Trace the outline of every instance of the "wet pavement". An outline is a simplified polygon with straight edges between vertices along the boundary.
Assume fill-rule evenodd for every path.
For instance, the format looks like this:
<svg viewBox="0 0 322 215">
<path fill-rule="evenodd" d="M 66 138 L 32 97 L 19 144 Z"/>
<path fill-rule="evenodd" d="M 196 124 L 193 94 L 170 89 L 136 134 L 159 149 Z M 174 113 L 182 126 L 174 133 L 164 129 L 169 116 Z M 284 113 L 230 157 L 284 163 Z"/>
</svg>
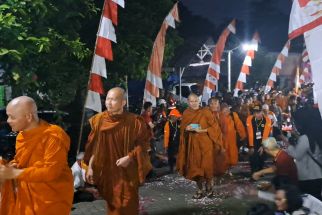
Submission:
<svg viewBox="0 0 322 215">
<path fill-rule="evenodd" d="M 185 179 L 177 174 L 170 174 L 164 175 L 144 184 L 140 189 L 140 214 L 143 215 L 199 215 L 237 215 L 246 214 L 247 209 L 258 200 L 249 198 L 247 199 L 238 199 L 233 196 L 233 192 L 236 186 L 243 186 L 252 185 L 247 174 L 249 171 L 247 163 L 240 163 L 237 167 L 233 169 L 233 176 L 228 175 L 217 181 L 217 184 L 215 190 L 216 195 L 212 198 L 205 197 L 198 200 L 191 199 L 196 190 L 196 186 L 194 182 Z M 93 202 L 84 202 L 75 204 L 71 215 L 106 215 L 106 203 L 102 200 L 98 200 Z M 166 170 L 161 169 L 158 174 L 164 174 Z"/>
</svg>

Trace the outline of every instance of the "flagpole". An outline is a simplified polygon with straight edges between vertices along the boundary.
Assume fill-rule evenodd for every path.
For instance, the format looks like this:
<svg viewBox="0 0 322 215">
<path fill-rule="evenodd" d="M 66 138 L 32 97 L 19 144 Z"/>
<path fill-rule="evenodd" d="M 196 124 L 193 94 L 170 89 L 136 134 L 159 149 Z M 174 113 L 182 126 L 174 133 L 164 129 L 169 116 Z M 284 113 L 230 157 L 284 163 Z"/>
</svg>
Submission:
<svg viewBox="0 0 322 215">
<path fill-rule="evenodd" d="M 231 92 L 231 56 L 232 50 L 229 50 L 228 53 L 228 92 Z"/>
<path fill-rule="evenodd" d="M 125 78 L 126 84 L 126 92 L 127 106 L 127 111 L 129 111 L 129 98 L 128 83 L 128 77 L 126 74 Z"/>
<path fill-rule="evenodd" d="M 296 72 L 296 76 L 295 89 L 295 93 L 298 94 L 299 84 L 299 66 L 297 66 Z"/>
<path fill-rule="evenodd" d="M 91 72 L 90 70 L 90 74 L 88 80 L 86 95 L 85 100 L 83 107 L 81 120 L 80 129 L 78 140 L 77 147 L 77 155 L 80 151 L 81 141 L 82 140 L 83 128 L 84 123 L 85 119 L 85 112 L 86 106 L 85 108 L 86 101 L 88 97 L 88 91 L 90 82 Z M 103 17 L 104 10 L 106 5 L 106 0 L 104 0 L 103 8 L 102 11 L 98 28 L 98 32 L 97 31 L 97 35 L 98 33 L 100 29 Z M 94 49 L 92 60 L 91 67 L 92 68 L 95 56 L 97 44 L 97 39 L 98 37 L 96 35 L 96 39 Z"/>
</svg>

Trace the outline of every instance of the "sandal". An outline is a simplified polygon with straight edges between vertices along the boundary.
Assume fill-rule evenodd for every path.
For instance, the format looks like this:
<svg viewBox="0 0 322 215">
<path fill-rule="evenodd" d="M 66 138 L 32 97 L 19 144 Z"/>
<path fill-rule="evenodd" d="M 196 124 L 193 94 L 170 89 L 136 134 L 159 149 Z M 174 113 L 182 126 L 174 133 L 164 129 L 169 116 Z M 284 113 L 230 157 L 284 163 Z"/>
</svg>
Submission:
<svg viewBox="0 0 322 215">
<path fill-rule="evenodd" d="M 205 196 L 205 192 L 203 190 L 199 190 L 191 197 L 194 199 L 200 199 L 204 197 Z"/>
<path fill-rule="evenodd" d="M 208 198 L 212 198 L 214 195 L 214 191 L 211 189 L 206 191 L 206 195 Z"/>
<path fill-rule="evenodd" d="M 207 184 L 206 187 L 206 195 L 208 198 L 212 198 L 214 196 L 213 185 L 209 184 Z"/>
</svg>

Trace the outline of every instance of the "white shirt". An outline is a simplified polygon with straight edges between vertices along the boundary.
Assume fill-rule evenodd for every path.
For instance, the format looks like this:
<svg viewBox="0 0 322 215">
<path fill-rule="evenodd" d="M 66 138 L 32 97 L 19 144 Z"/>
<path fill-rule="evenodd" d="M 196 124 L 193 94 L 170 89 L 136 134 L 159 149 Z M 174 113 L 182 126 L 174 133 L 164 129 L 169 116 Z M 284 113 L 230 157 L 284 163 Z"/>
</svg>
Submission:
<svg viewBox="0 0 322 215">
<path fill-rule="evenodd" d="M 74 192 L 77 188 L 82 187 L 84 187 L 85 183 L 85 170 L 81 168 L 77 162 L 78 161 L 76 161 L 71 168 L 74 180 Z"/>
</svg>

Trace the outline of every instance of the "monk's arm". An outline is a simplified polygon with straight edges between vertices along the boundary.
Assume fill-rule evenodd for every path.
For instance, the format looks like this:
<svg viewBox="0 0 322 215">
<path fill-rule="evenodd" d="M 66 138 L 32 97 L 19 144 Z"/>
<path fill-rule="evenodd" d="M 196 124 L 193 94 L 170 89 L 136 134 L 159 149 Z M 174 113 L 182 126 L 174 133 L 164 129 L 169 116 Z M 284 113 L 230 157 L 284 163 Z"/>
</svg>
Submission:
<svg viewBox="0 0 322 215">
<path fill-rule="evenodd" d="M 236 124 L 236 128 L 239 135 L 240 135 L 240 139 L 242 140 L 246 139 L 247 136 L 246 131 L 246 130 L 238 115 L 236 114 L 238 113 L 234 113 L 234 117 L 233 115 Z"/>
<path fill-rule="evenodd" d="M 64 143 L 60 139 L 50 136 L 47 141 L 46 148 L 44 155 L 44 161 L 37 164 L 37 162 L 32 166 L 25 168 L 22 172 L 17 178 L 24 181 L 33 182 L 50 182 L 55 180 L 60 177 L 62 172 L 67 165 L 67 150 L 64 145 Z"/>
<path fill-rule="evenodd" d="M 143 118 L 139 117 L 141 118 L 138 118 L 135 124 L 136 124 L 136 128 L 137 132 L 134 132 L 137 134 L 136 139 L 136 141 L 134 149 L 129 152 L 128 155 L 131 159 L 134 159 L 138 154 L 139 153 L 143 152 L 147 152 L 150 146 L 150 138 L 149 132 L 146 127 L 144 123 Z"/>
</svg>

